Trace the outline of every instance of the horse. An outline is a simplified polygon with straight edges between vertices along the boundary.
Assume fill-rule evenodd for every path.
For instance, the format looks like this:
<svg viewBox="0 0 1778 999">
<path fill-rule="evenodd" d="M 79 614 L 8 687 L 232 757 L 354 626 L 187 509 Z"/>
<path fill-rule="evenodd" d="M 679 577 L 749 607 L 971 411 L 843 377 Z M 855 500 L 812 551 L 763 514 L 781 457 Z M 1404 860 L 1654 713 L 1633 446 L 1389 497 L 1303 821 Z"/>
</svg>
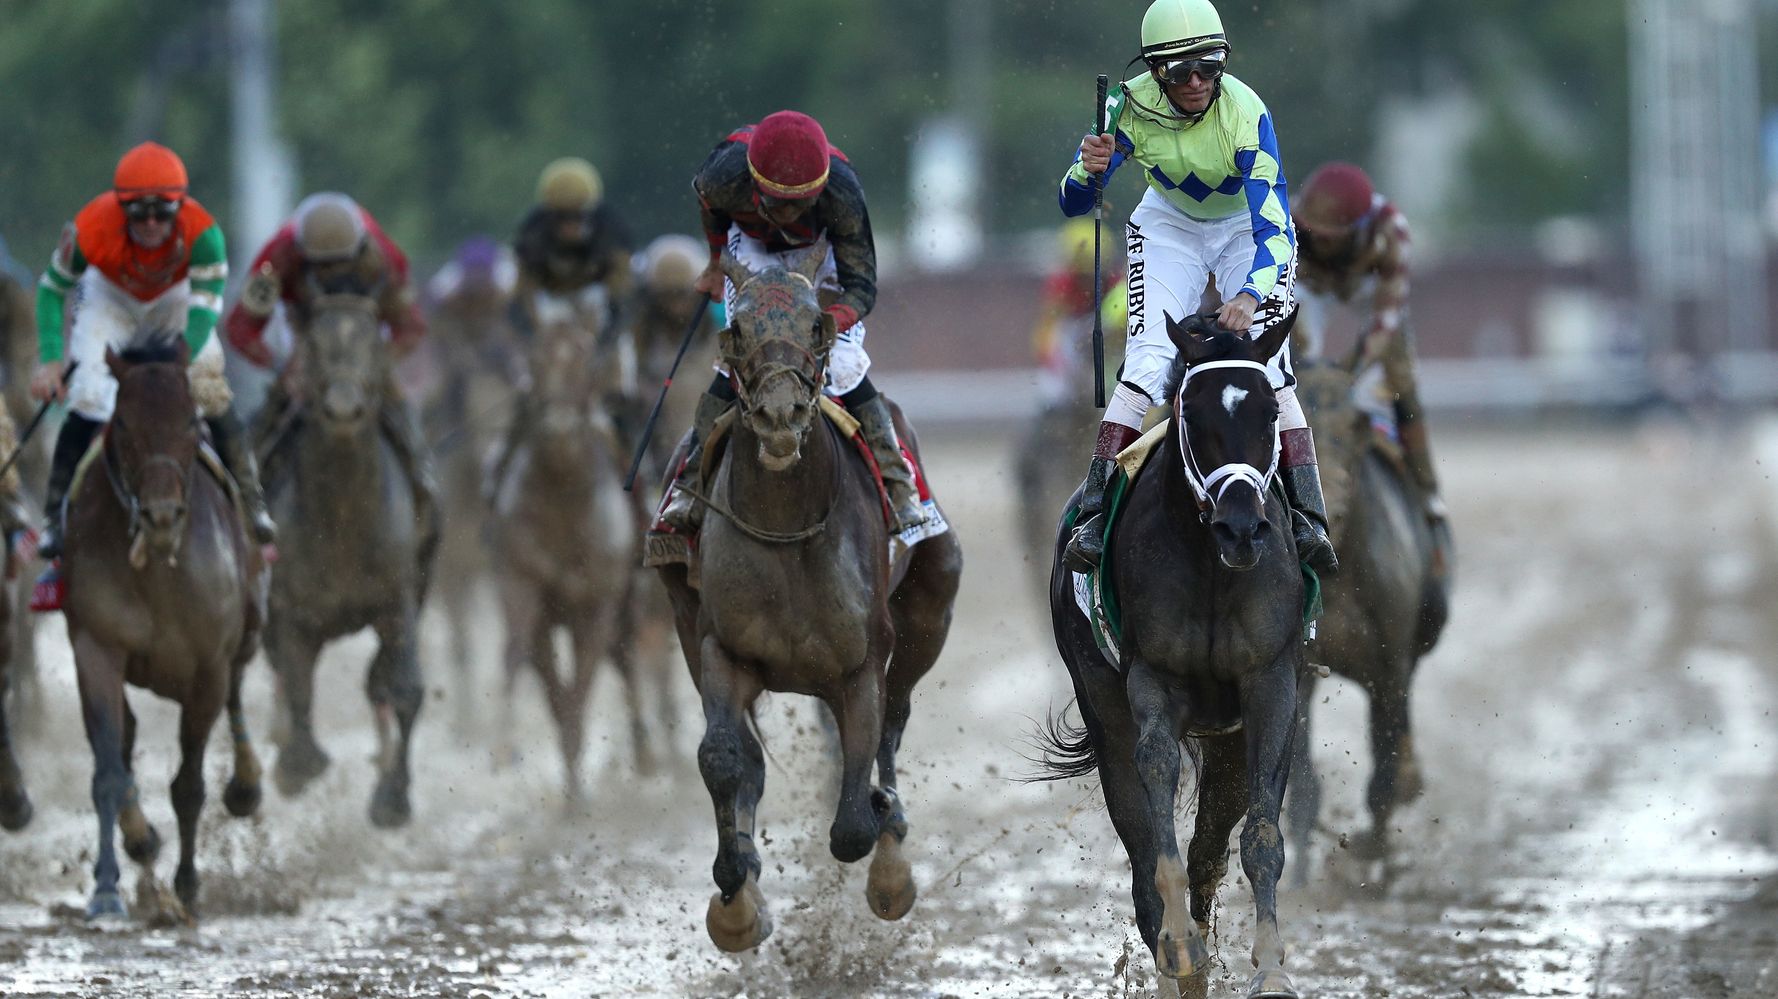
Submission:
<svg viewBox="0 0 1778 999">
<path fill-rule="evenodd" d="M 182 336 L 137 337 L 120 355 L 107 351 L 106 361 L 118 384 L 114 415 L 67 502 L 67 543 L 62 570 L 67 589 L 63 608 L 74 657 L 83 718 L 95 765 L 91 791 L 100 827 L 94 889 L 86 910 L 88 920 L 126 916 L 112 831 L 121 826 L 126 852 L 151 876 L 161 837 L 140 811 L 132 768 L 137 723 L 126 698 L 126 682 L 180 703 L 181 762 L 170 788 L 180 836 L 180 857 L 173 884 L 183 920 L 195 915 L 199 881 L 194 859 L 198 821 L 205 794 L 203 759 L 212 726 L 225 705 L 234 741 L 234 770 L 223 795 L 226 809 L 237 818 L 254 814 L 261 799 L 260 770 L 242 711 L 241 674 L 257 648 L 266 594 L 266 568 L 258 546 L 250 542 L 228 486 L 199 457 L 201 426 L 188 384 L 188 349 Z"/>
<path fill-rule="evenodd" d="M 1173 409 L 1165 435 L 1126 494 L 1107 552 L 1106 570 L 1122 605 L 1121 666 L 1114 665 L 1096 644 L 1094 626 L 1076 606 L 1073 575 L 1062 562 L 1080 492 L 1071 500 L 1055 538 L 1049 596 L 1055 640 L 1073 680 L 1082 726 L 1053 719 L 1042 736 L 1046 780 L 1098 774 L 1109 814 L 1131 860 L 1136 921 L 1168 995 L 1207 969 L 1206 939 L 1216 891 L 1226 872 L 1228 836 L 1245 815 L 1239 849 L 1257 912 L 1250 997 L 1295 997 L 1276 920 L 1276 888 L 1285 858 L 1279 820 L 1295 732 L 1297 680 L 1304 665 L 1302 611 L 1305 586 L 1283 503 L 1270 488 L 1278 461 L 1277 401 L 1264 366 L 1288 336 L 1289 320 L 1253 339 L 1215 328 L 1199 318 L 1182 325 L 1168 316 L 1168 331 L 1179 352 L 1172 373 Z M 1184 736 L 1198 769 L 1198 813 L 1184 864 L 1174 826 Z"/>
<path fill-rule="evenodd" d="M 1411 739 L 1409 692 L 1418 661 L 1434 647 L 1448 618 L 1448 591 L 1433 574 L 1434 538 L 1421 511 L 1425 505 L 1401 467 L 1378 445 L 1369 417 L 1354 404 L 1352 373 L 1336 365 L 1317 365 L 1298 368 L 1298 397 L 1323 436 L 1320 448 L 1332 536 L 1343 557 L 1342 572 L 1323 587 L 1326 613 L 1309 656 L 1363 687 L 1369 698 L 1373 770 L 1366 795 L 1371 827 L 1350 840 L 1355 855 L 1366 861 L 1384 861 L 1388 854 L 1388 823 L 1393 810 L 1419 796 L 1423 786 Z M 1312 673 L 1301 688 L 1302 733 L 1297 741 L 1287 818 L 1293 846 L 1303 857 L 1320 811 L 1321 783 L 1311 760 L 1310 711 L 1315 684 Z M 1292 881 L 1306 880 L 1306 865 L 1295 866 Z"/>
<path fill-rule="evenodd" d="M 693 589 L 685 565 L 659 569 L 674 605 L 682 649 L 700 695 L 706 726 L 698 750 L 698 765 L 714 806 L 719 842 L 713 873 L 717 889 L 707 908 L 706 927 L 715 946 L 730 953 L 753 949 L 772 931 L 754 836 L 755 812 L 764 787 L 766 761 L 750 723 L 754 701 L 765 690 L 813 695 L 825 703 L 837 722 L 842 758 L 839 801 L 830 831 L 830 853 L 849 864 L 875 852 L 865 893 L 873 914 L 890 921 L 910 911 L 917 891 L 901 848 L 909 826 L 896 789 L 896 757 L 911 710 L 911 691 L 937 659 L 948 631 L 962 564 L 961 549 L 951 531 L 927 538 L 892 555 L 883 499 L 864 458 L 821 411 L 827 356 L 838 334 L 831 316 L 821 311 L 814 283 L 822 254 L 811 251 L 796 270 L 776 266 L 753 273 L 726 253 L 721 267 L 736 289 L 733 324 L 718 337 L 739 398 L 729 437 L 712 471 L 709 509 L 698 544 L 702 588 Z M 914 435 L 902 424 L 900 438 L 918 453 Z M 873 761 L 881 786 L 869 785 Z"/>
<path fill-rule="evenodd" d="M 616 640 L 626 632 L 632 585 L 639 572 L 642 511 L 621 485 L 626 454 L 606 410 L 612 367 L 603 364 L 597 330 L 575 316 L 542 324 L 528 350 L 533 386 L 528 420 L 502 482 L 492 484 L 495 498 L 491 535 L 497 583 L 505 621 L 506 733 L 518 731 L 511 717 L 512 687 L 527 663 L 536 671 L 557 727 L 569 800 L 578 800 L 586 707 L 599 657 L 609 653 L 624 682 L 637 769 L 647 774 L 654 766 L 646 715 L 627 643 Z M 558 669 L 553 638 L 558 629 L 568 632 L 572 653 L 572 674 L 564 678 Z"/>
<path fill-rule="evenodd" d="M 19 695 L 13 691 L 13 676 L 18 670 L 19 660 L 14 642 L 16 631 L 31 629 L 19 627 L 21 616 L 29 623 L 29 615 L 12 597 L 16 595 L 12 590 L 0 595 L 0 828 L 13 833 L 25 828 L 35 814 L 12 745 L 11 719 Z M 14 574 L 18 558 L 9 545 L 4 560 L 9 578 Z"/>
<path fill-rule="evenodd" d="M 380 642 L 365 682 L 377 729 L 379 778 L 371 798 L 368 817 L 377 828 L 399 827 L 411 818 L 409 748 L 424 692 L 418 656 L 418 620 L 435 554 L 433 525 L 422 524 L 415 498 L 379 417 L 389 385 L 390 354 L 381 337 L 374 296 L 319 295 L 297 328 L 296 395 L 303 400 L 263 445 L 267 503 L 285 532 L 272 585 L 264 648 L 278 680 L 284 729 L 274 774 L 281 793 L 296 796 L 331 763 L 315 737 L 312 721 L 316 659 L 325 643 L 370 627 Z"/>
</svg>

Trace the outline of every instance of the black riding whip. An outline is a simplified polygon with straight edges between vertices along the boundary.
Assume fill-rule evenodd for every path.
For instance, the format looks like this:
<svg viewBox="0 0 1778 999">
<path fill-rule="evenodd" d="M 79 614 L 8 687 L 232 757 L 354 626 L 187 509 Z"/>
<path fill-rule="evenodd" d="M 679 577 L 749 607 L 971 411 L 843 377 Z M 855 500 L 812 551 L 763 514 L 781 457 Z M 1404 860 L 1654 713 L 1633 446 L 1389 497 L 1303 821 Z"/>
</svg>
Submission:
<svg viewBox="0 0 1778 999">
<path fill-rule="evenodd" d="M 26 446 L 54 403 L 54 399 L 43 401 L 19 437 L 12 453 L 0 467 L 0 479 L 8 472 L 23 453 Z M 79 362 L 73 360 L 65 367 L 60 380 L 62 385 L 66 386 Z"/>
<path fill-rule="evenodd" d="M 1102 231 L 1104 172 L 1097 172 L 1092 175 L 1094 207 L 1093 337 L 1092 341 L 1094 368 L 1094 404 L 1096 408 L 1104 408 L 1106 404 L 1104 388 L 1104 341 L 1102 311 L 1101 229 Z M 1104 134 L 1108 86 L 1108 75 L 1099 74 L 1096 81 L 1096 111 L 1093 128 L 1095 135 Z"/>
<path fill-rule="evenodd" d="M 633 491 L 633 485 L 674 377 L 708 309 L 710 301 L 709 296 L 700 296 L 701 300 L 683 337 L 656 401 L 641 431 L 634 456 L 623 486 L 626 492 Z"/>
</svg>

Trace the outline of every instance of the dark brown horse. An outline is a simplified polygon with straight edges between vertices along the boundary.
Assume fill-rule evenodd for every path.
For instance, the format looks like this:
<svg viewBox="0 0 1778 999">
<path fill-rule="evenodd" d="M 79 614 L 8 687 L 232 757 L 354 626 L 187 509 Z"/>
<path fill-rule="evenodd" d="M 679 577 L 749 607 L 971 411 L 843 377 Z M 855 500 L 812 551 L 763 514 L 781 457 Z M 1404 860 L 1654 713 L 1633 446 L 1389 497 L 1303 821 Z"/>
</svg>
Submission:
<svg viewBox="0 0 1778 999">
<path fill-rule="evenodd" d="M 1351 839 L 1355 855 L 1366 861 L 1386 860 L 1390 816 L 1394 809 L 1418 796 L 1423 788 L 1410 730 L 1409 693 L 1418 661 L 1433 648 L 1448 617 L 1448 582 L 1435 579 L 1432 566 L 1434 540 L 1422 511 L 1425 505 L 1400 463 L 1378 441 L 1368 416 L 1352 401 L 1353 377 L 1345 368 L 1330 365 L 1299 367 L 1298 397 L 1323 438 L 1320 447 L 1332 538 L 1344 557 L 1342 572 L 1324 586 L 1326 610 L 1308 657 L 1363 686 L 1369 698 L 1373 768 L 1366 797 L 1372 828 Z M 1311 760 L 1310 717 L 1315 682 L 1312 674 L 1302 689 L 1303 734 L 1298 738 L 1288 817 L 1292 841 L 1299 857 L 1307 857 L 1307 841 L 1319 815 L 1321 786 Z M 1296 864 L 1292 879 L 1306 878 L 1306 865 Z"/>
<path fill-rule="evenodd" d="M 1065 519 L 1055 542 L 1050 597 L 1056 643 L 1074 681 L 1084 731 L 1051 723 L 1048 762 L 1052 777 L 1077 777 L 1097 771 L 1111 817 L 1131 860 L 1137 925 L 1155 960 L 1163 992 L 1173 994 L 1184 979 L 1202 985 L 1208 959 L 1205 943 L 1217 888 L 1225 875 L 1229 835 L 1245 817 L 1240 857 L 1254 896 L 1257 919 L 1249 997 L 1294 997 L 1276 917 L 1276 888 L 1285 858 L 1279 820 L 1295 732 L 1297 680 L 1304 663 L 1301 618 L 1304 586 L 1285 508 L 1270 487 L 1278 462 L 1278 405 L 1263 362 L 1278 350 L 1292 323 L 1283 322 L 1256 341 L 1194 321 L 1184 327 L 1168 317 L 1168 331 L 1179 351 L 1173 372 L 1173 413 L 1166 437 L 1129 490 L 1107 548 L 1108 569 L 1122 608 L 1121 659 L 1115 666 L 1096 644 L 1093 626 L 1076 605 L 1074 577 L 1060 560 L 1072 528 Z M 1174 829 L 1184 737 L 1199 763 L 1196 826 L 1183 861 Z"/>
<path fill-rule="evenodd" d="M 587 703 L 599 659 L 609 652 L 624 681 L 637 766 L 644 773 L 654 768 L 647 717 L 627 644 L 616 640 L 625 628 L 630 594 L 639 563 L 642 514 L 633 496 L 622 489 L 624 449 L 604 408 L 614 374 L 594 328 L 567 316 L 536 331 L 529 353 L 533 390 L 527 405 L 531 413 L 502 482 L 497 484 L 491 537 L 506 628 L 507 733 L 518 731 L 510 717 L 512 686 L 528 664 L 538 676 L 558 730 L 569 798 L 578 799 Z M 565 677 L 558 667 L 553 638 L 559 628 L 570 637 L 572 666 Z"/>
<path fill-rule="evenodd" d="M 295 795 L 331 762 L 315 738 L 312 721 L 316 659 L 325 643 L 372 627 L 380 643 L 365 683 L 377 726 L 379 779 L 370 803 L 370 820 L 379 827 L 401 826 L 411 818 L 409 747 L 424 692 L 418 659 L 417 621 L 435 551 L 436 525 L 423 524 L 412 490 L 378 416 L 389 390 L 389 351 L 381 338 L 374 298 L 339 294 L 316 300 L 307 323 L 297 330 L 298 408 L 289 427 L 272 440 L 265 466 L 267 501 L 283 530 L 281 558 L 273 578 L 265 643 L 287 716 L 274 776 L 283 794 Z"/>
<path fill-rule="evenodd" d="M 733 325 L 721 335 L 723 355 L 741 398 L 726 449 L 709 477 L 711 506 L 700 537 L 701 591 L 691 588 L 683 565 L 660 570 L 676 607 L 681 643 L 702 701 L 707 726 L 699 748 L 699 768 L 713 801 L 719 840 L 706 928 L 724 951 L 748 950 L 766 938 L 772 926 L 758 882 L 762 865 L 754 839 L 755 811 L 764 789 L 765 761 L 749 717 L 756 697 L 769 690 L 820 697 L 837 721 L 843 758 L 839 803 L 830 832 L 830 852 L 846 864 L 875 852 L 865 893 L 874 914 L 896 920 L 912 907 L 916 888 L 900 847 L 909 827 L 897 795 L 895 762 L 916 682 L 933 666 L 947 634 L 961 570 L 961 549 L 950 531 L 892 553 L 879 491 L 861 455 L 820 412 L 825 360 L 837 334 L 831 317 L 821 312 L 812 280 L 821 255 L 813 252 L 800 272 L 776 267 L 754 274 L 728 257 L 723 267 L 737 289 Z M 902 439 L 915 447 L 912 434 L 902 425 Z M 870 786 L 873 762 L 881 785 Z"/>
<path fill-rule="evenodd" d="M 241 709 L 241 672 L 257 648 L 264 607 L 266 576 L 258 548 L 248 540 L 230 492 L 199 458 L 200 422 L 188 387 L 186 343 L 175 334 L 171 339 L 148 339 L 106 359 L 118 383 L 115 411 L 99 447 L 68 499 L 64 613 L 73 650 L 85 728 L 96 761 L 92 789 L 99 829 L 95 887 L 86 912 L 89 919 L 125 915 L 113 842 L 113 828 L 122 827 L 127 853 L 150 873 L 161 839 L 142 814 L 131 769 L 137 723 L 126 699 L 126 683 L 146 688 L 181 705 L 181 763 L 171 787 L 182 847 L 173 886 L 188 918 L 197 901 L 198 877 L 194 861 L 198 818 L 205 796 L 203 757 L 213 723 L 226 705 L 235 747 L 234 772 L 223 795 L 230 814 L 250 816 L 260 803 L 260 772 Z"/>
</svg>

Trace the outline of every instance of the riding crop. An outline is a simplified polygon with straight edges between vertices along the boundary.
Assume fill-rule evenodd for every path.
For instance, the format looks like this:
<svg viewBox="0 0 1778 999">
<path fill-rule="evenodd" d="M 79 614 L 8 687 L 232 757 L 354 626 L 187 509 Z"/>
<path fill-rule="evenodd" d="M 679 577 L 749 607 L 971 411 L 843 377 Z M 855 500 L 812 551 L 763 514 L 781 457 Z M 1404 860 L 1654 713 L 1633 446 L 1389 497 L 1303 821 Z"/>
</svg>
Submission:
<svg viewBox="0 0 1778 999">
<path fill-rule="evenodd" d="M 1104 214 L 1103 205 L 1104 172 L 1092 174 L 1094 203 L 1093 310 L 1093 325 L 1092 344 L 1094 368 L 1094 406 L 1102 409 L 1106 404 L 1104 387 L 1105 377 L 1102 307 L 1101 233 Z M 1108 75 L 1099 74 L 1096 81 L 1096 111 L 1093 128 L 1095 135 L 1104 134 L 1108 86 Z"/>
<path fill-rule="evenodd" d="M 625 492 L 632 491 L 634 482 L 639 470 L 655 426 L 676 373 L 709 307 L 710 300 L 709 296 L 701 296 L 701 300 L 688 326 L 647 420 L 640 433 L 633 459 L 623 485 Z"/>
<path fill-rule="evenodd" d="M 0 478 L 3 478 L 23 453 L 32 436 L 43 420 L 55 400 L 51 399 L 42 402 L 21 434 L 13 451 L 0 466 Z M 78 365 L 79 361 L 71 361 L 62 372 L 61 383 L 65 387 Z"/>
</svg>

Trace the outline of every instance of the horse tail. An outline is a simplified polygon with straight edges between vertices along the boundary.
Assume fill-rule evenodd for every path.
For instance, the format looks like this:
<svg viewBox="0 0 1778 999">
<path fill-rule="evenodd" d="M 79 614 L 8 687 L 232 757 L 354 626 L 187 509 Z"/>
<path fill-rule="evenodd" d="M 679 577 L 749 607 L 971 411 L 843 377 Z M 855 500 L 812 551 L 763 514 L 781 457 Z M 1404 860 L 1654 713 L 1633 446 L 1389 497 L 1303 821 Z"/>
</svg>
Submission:
<svg viewBox="0 0 1778 999">
<path fill-rule="evenodd" d="M 1071 724 L 1067 717 L 1068 708 L 1077 706 L 1077 700 L 1072 700 L 1059 712 L 1053 711 L 1038 724 L 1034 738 L 1039 755 L 1026 758 L 1041 769 L 1037 772 L 1017 779 L 1025 783 L 1068 780 L 1092 776 L 1097 773 L 1099 762 L 1084 714 L 1079 725 Z"/>
</svg>

